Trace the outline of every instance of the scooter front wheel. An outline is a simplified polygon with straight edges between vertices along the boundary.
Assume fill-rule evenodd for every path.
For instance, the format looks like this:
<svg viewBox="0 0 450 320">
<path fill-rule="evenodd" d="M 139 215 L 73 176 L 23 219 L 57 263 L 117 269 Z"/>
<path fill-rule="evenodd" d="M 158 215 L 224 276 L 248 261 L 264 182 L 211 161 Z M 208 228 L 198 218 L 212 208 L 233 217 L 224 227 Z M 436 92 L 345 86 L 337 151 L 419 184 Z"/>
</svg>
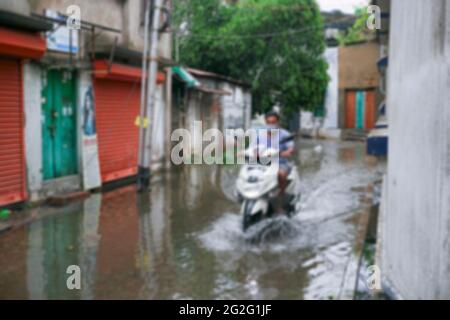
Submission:
<svg viewBox="0 0 450 320">
<path fill-rule="evenodd" d="M 244 232 L 249 228 L 262 220 L 262 212 L 258 212 L 252 215 L 252 211 L 256 201 L 252 200 L 245 200 L 242 205 L 242 212 L 243 216 L 242 227 Z"/>
</svg>

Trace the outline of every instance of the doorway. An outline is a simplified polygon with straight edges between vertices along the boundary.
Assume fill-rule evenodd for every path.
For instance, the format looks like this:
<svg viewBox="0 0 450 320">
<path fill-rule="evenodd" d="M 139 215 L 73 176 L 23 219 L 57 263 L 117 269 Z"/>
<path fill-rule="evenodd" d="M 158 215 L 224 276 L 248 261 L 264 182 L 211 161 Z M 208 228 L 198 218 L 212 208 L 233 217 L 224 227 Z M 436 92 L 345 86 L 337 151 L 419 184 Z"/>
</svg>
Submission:
<svg viewBox="0 0 450 320">
<path fill-rule="evenodd" d="M 78 169 L 77 161 L 77 140 L 76 117 L 76 91 L 75 72 L 64 69 L 52 69 L 43 72 L 42 83 L 42 123 L 43 145 L 43 174 L 44 180 L 49 180 L 57 178 L 76 174 Z"/>
</svg>

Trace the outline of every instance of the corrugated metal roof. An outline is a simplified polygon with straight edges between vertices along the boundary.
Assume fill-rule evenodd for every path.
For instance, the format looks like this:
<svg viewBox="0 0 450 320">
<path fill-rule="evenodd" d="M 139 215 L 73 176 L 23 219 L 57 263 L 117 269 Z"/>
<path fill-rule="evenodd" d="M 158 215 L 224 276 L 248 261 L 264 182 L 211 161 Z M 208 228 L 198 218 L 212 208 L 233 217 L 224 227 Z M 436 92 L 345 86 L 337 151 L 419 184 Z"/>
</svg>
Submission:
<svg viewBox="0 0 450 320">
<path fill-rule="evenodd" d="M 188 71 L 195 76 L 208 78 L 217 79 L 236 84 L 241 86 L 250 87 L 250 84 L 246 83 L 246 82 L 239 80 L 226 76 L 211 72 L 192 68 L 187 68 Z"/>
</svg>

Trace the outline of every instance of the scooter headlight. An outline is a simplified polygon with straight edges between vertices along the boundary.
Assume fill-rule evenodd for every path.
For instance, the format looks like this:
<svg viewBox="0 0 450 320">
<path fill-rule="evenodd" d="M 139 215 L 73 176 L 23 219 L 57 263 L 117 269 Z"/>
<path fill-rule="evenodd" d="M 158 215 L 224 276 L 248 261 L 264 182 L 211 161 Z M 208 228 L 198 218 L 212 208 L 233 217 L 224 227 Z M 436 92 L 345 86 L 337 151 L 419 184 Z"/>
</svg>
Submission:
<svg viewBox="0 0 450 320">
<path fill-rule="evenodd" d="M 249 183 L 258 183 L 259 179 L 257 177 L 251 176 L 247 179 L 248 184 Z"/>
</svg>

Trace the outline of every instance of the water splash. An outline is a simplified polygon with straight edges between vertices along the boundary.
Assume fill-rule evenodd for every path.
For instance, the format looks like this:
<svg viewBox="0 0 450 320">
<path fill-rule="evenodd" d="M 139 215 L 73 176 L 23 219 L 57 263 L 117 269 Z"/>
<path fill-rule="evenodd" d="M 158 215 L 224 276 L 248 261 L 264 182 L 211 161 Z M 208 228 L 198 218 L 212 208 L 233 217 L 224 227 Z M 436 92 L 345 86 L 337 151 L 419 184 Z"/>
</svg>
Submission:
<svg viewBox="0 0 450 320">
<path fill-rule="evenodd" d="M 217 253 L 233 253 L 233 255 L 243 255 L 247 252 L 258 253 L 265 251 L 274 253 L 288 250 L 296 250 L 308 247 L 312 239 L 311 232 L 315 232 L 313 227 L 309 223 L 305 223 L 295 218 L 280 217 L 264 220 L 257 224 L 251 227 L 245 232 L 242 229 L 242 219 L 241 215 L 234 213 L 227 213 L 217 220 L 207 229 L 197 235 L 202 246 L 208 250 Z"/>
<path fill-rule="evenodd" d="M 252 252 L 264 250 L 272 251 L 295 250 L 308 247 L 312 241 L 317 241 L 317 237 L 323 240 L 335 237 L 346 227 L 341 224 L 336 225 L 332 222 L 324 223 L 329 220 L 344 219 L 346 215 L 351 215 L 361 208 L 360 193 L 351 190 L 357 187 L 365 187 L 379 177 L 378 167 L 369 167 L 362 161 L 340 161 L 340 150 L 336 150 L 334 144 L 323 143 L 322 166 L 311 170 L 305 162 L 299 165 L 301 177 L 301 202 L 297 205 L 298 211 L 294 217 L 290 219 L 285 217 L 265 220 L 250 228 L 244 233 L 242 229 L 242 217 L 237 214 L 228 212 L 218 219 L 198 236 L 202 246 L 211 251 L 216 252 L 234 251 L 239 252 Z M 304 151 L 309 159 L 313 150 L 304 149 Z M 330 229 L 328 225 L 334 225 Z"/>
</svg>

